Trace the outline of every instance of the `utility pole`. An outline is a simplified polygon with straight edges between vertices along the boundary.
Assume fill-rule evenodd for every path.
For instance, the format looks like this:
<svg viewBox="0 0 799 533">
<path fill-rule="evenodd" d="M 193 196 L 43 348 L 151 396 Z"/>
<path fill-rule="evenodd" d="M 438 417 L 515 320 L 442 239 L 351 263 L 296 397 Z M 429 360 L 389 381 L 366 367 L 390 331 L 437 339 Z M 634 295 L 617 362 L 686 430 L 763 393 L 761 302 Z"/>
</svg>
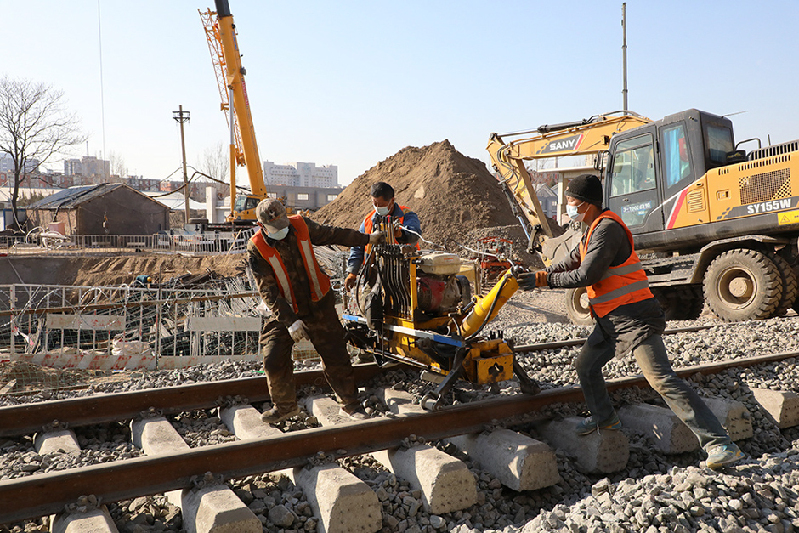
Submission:
<svg viewBox="0 0 799 533">
<path fill-rule="evenodd" d="M 624 114 L 627 114 L 628 108 L 628 102 L 627 98 L 628 94 L 627 85 L 627 59 L 626 55 L 627 51 L 626 38 L 626 3 L 622 3 L 622 19 L 621 23 L 623 30 L 623 44 L 622 48 L 623 54 L 623 108 Z"/>
<path fill-rule="evenodd" d="M 177 121 L 180 125 L 180 129 L 182 152 L 184 187 L 185 213 L 185 223 L 188 224 L 190 217 L 190 193 L 188 184 L 184 134 L 184 123 L 190 121 L 190 111 L 183 111 L 182 105 L 179 105 L 179 111 L 173 111 L 173 119 Z"/>
</svg>

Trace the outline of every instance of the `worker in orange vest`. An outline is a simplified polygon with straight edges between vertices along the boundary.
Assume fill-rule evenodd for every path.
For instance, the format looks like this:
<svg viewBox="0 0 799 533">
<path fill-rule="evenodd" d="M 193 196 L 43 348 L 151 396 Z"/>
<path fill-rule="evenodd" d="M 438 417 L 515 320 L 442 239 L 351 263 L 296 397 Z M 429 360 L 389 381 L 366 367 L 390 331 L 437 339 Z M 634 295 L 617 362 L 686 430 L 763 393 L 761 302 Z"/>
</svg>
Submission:
<svg viewBox="0 0 799 533">
<path fill-rule="evenodd" d="M 694 433 L 707 454 L 706 465 L 713 469 L 738 461 L 744 457 L 715 416 L 691 386 L 673 372 L 661 335 L 666 325 L 664 313 L 650 290 L 647 276 L 634 249 L 632 234 L 619 216 L 603 207 L 603 187 L 597 176 L 582 175 L 570 181 L 565 192 L 570 219 L 584 222 L 588 227 L 579 244 L 566 258 L 544 270 L 520 276 L 520 287 L 529 290 L 536 287 L 585 288 L 596 325 L 576 360 L 575 365 L 583 393 L 591 415 L 576 426 L 579 435 L 587 435 L 595 431 L 621 429 L 621 422 L 612 404 L 603 379 L 602 367 L 615 356 L 622 357 L 631 351 L 652 388 L 660 394 L 671 409 Z"/>
<path fill-rule="evenodd" d="M 375 182 L 371 188 L 371 196 L 373 208 L 360 225 L 359 231 L 366 234 L 371 234 L 378 221 L 385 217 L 391 217 L 398 223 L 394 231 L 394 236 L 397 243 L 402 244 L 416 244 L 421 235 L 421 226 L 417 215 L 407 207 L 397 204 L 394 197 L 395 193 L 392 186 L 384 182 Z M 364 263 L 365 255 L 369 253 L 368 246 L 356 246 L 351 248 L 347 268 L 348 275 L 345 280 L 345 287 L 348 291 L 355 286 L 359 270 Z"/>
<path fill-rule="evenodd" d="M 330 279 L 317 262 L 313 247 L 334 244 L 344 246 L 353 246 L 379 243 L 385 238 L 381 232 L 366 235 L 355 230 L 318 224 L 300 215 L 287 216 L 285 208 L 278 199 L 266 199 L 257 204 L 256 213 L 260 228 L 247 244 L 248 260 L 261 296 L 271 312 L 271 317 L 264 325 L 260 339 L 272 408 L 263 412 L 262 418 L 265 422 L 278 423 L 299 413 L 293 372 L 292 349 L 294 343 L 306 338 L 310 340 L 322 358 L 326 379 L 336 394 L 344 412 L 354 418 L 365 418 L 366 414 L 358 401 L 352 366 L 344 338 L 344 331 L 335 309 L 335 294 L 330 289 Z"/>
</svg>

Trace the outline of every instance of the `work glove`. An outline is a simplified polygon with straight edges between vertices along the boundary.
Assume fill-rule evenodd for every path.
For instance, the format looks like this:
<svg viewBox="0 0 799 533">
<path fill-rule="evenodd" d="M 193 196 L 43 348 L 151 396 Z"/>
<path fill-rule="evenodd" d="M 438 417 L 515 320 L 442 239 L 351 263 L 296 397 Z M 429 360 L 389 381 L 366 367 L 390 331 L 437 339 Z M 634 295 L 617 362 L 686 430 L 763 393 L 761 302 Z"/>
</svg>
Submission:
<svg viewBox="0 0 799 533">
<path fill-rule="evenodd" d="M 357 281 L 357 275 L 353 273 L 348 273 L 347 277 L 346 277 L 344 285 L 346 290 L 349 291 L 356 285 Z"/>
<path fill-rule="evenodd" d="M 540 270 L 540 271 L 524 273 L 517 276 L 517 280 L 520 289 L 527 291 L 531 290 L 537 287 L 544 287 L 548 286 L 547 275 L 547 271 Z"/>
<path fill-rule="evenodd" d="M 401 238 L 403 234 L 403 229 L 398 220 L 394 222 L 393 227 L 393 232 L 395 240 L 397 240 Z"/>
<path fill-rule="evenodd" d="M 307 331 L 304 322 L 301 320 L 296 320 L 288 329 L 289 333 L 294 341 L 294 342 L 298 342 L 304 339 L 307 339 L 308 337 Z"/>
<path fill-rule="evenodd" d="M 386 236 L 384 232 L 378 231 L 370 234 L 369 239 L 369 245 L 376 245 L 386 241 Z"/>
</svg>

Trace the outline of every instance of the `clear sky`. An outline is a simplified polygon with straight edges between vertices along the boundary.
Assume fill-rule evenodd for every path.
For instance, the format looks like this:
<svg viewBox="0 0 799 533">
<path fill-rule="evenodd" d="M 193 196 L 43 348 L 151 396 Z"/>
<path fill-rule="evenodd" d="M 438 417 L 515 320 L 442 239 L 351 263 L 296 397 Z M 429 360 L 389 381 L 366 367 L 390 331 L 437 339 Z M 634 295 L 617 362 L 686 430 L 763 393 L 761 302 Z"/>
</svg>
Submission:
<svg viewBox="0 0 799 533">
<path fill-rule="evenodd" d="M 422 146 L 447 139 L 462 153 L 489 163 L 485 146 L 491 132 L 523 131 L 544 124 L 575 120 L 622 108 L 621 0 L 572 1 L 374 0 L 315 1 L 229 0 L 237 29 L 261 159 L 280 163 L 305 161 L 338 166 L 340 183 L 345 184 L 406 146 Z M 78 115 L 89 142 L 69 155 L 122 156 L 129 173 L 162 180 L 181 166 L 180 130 L 171 113 L 181 105 L 192 114 L 186 130 L 187 163 L 198 166 L 204 153 L 227 141 L 227 131 L 198 9 L 214 9 L 213 0 L 0 0 L 0 74 L 46 83 L 64 91 L 68 107 Z M 755 136 L 776 143 L 799 138 L 799 1 L 675 0 L 667 2 L 632 0 L 627 2 L 628 108 L 653 119 L 693 107 L 721 115 L 745 111 L 733 117 L 737 141 Z M 45 166 L 63 172 L 61 159 L 53 159 Z M 101 89 L 100 31 L 101 35 L 103 93 Z"/>
</svg>

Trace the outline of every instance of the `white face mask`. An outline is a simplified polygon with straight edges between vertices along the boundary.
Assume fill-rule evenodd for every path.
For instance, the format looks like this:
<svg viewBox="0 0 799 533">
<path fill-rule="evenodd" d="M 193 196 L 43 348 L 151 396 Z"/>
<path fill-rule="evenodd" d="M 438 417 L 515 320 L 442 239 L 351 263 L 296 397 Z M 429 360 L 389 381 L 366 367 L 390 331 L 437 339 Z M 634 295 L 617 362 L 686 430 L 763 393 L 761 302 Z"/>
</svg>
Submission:
<svg viewBox="0 0 799 533">
<path fill-rule="evenodd" d="M 373 204 L 373 206 L 377 214 L 381 216 L 385 216 L 389 214 L 391 209 L 393 208 L 393 202 L 389 202 L 389 205 L 383 207 L 379 207 Z"/>
<path fill-rule="evenodd" d="M 287 235 L 290 227 L 286 227 L 274 233 L 268 233 L 268 237 L 274 240 L 283 240 Z"/>
<path fill-rule="evenodd" d="M 579 205 L 575 206 L 570 205 L 566 205 L 566 211 L 570 219 L 576 221 L 582 221 L 586 213 L 579 213 L 578 211 L 579 207 L 585 202 L 581 202 Z"/>
</svg>

